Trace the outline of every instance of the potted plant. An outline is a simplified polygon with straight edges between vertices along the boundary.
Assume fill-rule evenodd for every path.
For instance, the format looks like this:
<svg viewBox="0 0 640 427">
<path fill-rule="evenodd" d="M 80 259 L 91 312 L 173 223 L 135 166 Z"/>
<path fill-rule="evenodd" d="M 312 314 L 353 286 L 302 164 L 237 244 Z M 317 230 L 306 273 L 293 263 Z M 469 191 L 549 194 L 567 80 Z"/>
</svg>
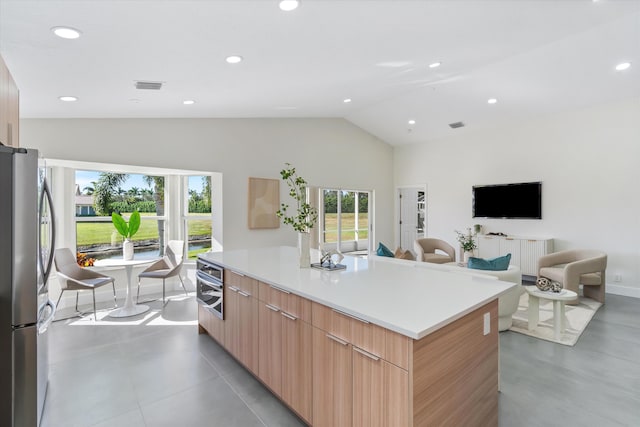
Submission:
<svg viewBox="0 0 640 427">
<path fill-rule="evenodd" d="M 136 210 L 130 215 L 128 223 L 119 213 L 115 212 L 112 213 L 112 221 L 119 234 L 124 237 L 123 248 L 123 260 L 133 260 L 133 243 L 130 239 L 136 234 L 140 226 L 140 213 Z"/>
<path fill-rule="evenodd" d="M 288 163 L 284 163 L 287 167 L 280 172 L 282 178 L 290 188 L 289 195 L 296 200 L 296 211 L 295 215 L 289 216 L 287 214 L 288 204 L 282 203 L 280 208 L 275 214 L 282 219 L 283 223 L 291 225 L 294 230 L 298 232 L 298 246 L 300 258 L 300 267 L 310 267 L 310 251 L 309 247 L 310 235 L 310 231 L 317 221 L 318 215 L 317 209 L 311 206 L 307 201 L 307 182 L 301 177 L 296 174 L 296 169 Z"/>
<path fill-rule="evenodd" d="M 464 252 L 464 263 L 468 262 L 468 258 L 473 255 L 473 251 L 477 248 L 477 244 L 475 240 L 476 234 L 471 232 L 471 228 L 467 228 L 467 233 L 462 233 L 456 230 L 454 231 L 457 235 L 457 240 L 460 244 L 460 245 Z"/>
</svg>

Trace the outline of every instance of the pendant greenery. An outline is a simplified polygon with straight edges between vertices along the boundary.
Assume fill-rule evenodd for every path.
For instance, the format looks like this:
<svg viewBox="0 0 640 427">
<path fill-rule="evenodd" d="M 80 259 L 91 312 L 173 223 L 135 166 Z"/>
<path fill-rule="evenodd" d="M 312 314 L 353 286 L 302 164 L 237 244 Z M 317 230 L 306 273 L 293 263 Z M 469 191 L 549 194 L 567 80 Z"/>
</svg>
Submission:
<svg viewBox="0 0 640 427">
<path fill-rule="evenodd" d="M 137 232 L 140 226 L 140 214 L 137 210 L 130 214 L 128 223 L 119 213 L 115 212 L 112 213 L 112 221 L 117 231 L 121 235 L 126 239 L 131 239 Z"/>
<path fill-rule="evenodd" d="M 297 204 L 296 216 L 287 216 L 287 210 L 290 206 L 282 202 L 280 209 L 275 214 L 282 219 L 283 223 L 291 225 L 298 232 L 308 233 L 317 221 L 318 216 L 318 212 L 316 208 L 311 206 L 307 201 L 306 193 L 307 183 L 304 179 L 296 174 L 296 169 L 288 163 L 284 163 L 287 167 L 280 172 L 282 178 L 290 188 L 289 195 L 296 200 Z"/>
</svg>

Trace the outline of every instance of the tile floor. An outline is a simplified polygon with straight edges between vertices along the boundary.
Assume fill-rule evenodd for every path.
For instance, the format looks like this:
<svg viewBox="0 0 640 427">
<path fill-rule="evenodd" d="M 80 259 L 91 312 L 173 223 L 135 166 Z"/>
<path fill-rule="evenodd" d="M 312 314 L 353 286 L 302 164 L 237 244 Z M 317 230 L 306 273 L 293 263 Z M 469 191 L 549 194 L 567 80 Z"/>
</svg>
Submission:
<svg viewBox="0 0 640 427">
<path fill-rule="evenodd" d="M 57 321 L 52 325 L 50 337 L 50 382 L 42 423 L 43 427 L 100 426 L 134 427 L 141 426 L 214 426 L 218 427 L 283 426 L 303 426 L 302 422 L 206 335 L 197 335 L 197 311 L 194 295 L 175 295 L 162 311 L 160 302 L 151 302 L 152 311 L 133 318 L 94 322 L 88 318 Z M 500 426 L 640 426 L 640 299 L 608 295 L 606 305 L 600 309 L 575 347 L 566 347 L 511 332 L 500 333 L 502 390 L 500 396 Z M 98 312 L 99 319 L 109 311 Z"/>
</svg>

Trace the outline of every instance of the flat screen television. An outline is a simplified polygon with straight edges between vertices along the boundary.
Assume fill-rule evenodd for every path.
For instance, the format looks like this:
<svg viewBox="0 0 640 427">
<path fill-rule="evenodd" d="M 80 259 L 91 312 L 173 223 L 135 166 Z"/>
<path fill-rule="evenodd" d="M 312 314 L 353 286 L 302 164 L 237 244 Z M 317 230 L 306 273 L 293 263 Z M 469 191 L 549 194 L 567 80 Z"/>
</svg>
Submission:
<svg viewBox="0 0 640 427">
<path fill-rule="evenodd" d="M 518 183 L 494 185 L 473 186 L 473 218 L 479 218 L 533 219 L 542 219 L 541 198 L 542 182 L 529 182 L 527 183 Z"/>
</svg>

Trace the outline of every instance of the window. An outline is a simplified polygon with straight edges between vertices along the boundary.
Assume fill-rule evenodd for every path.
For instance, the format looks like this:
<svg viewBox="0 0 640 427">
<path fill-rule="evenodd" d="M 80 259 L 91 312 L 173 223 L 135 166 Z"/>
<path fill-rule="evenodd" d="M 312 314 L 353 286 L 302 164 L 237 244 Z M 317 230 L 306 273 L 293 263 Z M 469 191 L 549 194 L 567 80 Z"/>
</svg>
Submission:
<svg viewBox="0 0 640 427">
<path fill-rule="evenodd" d="M 187 253 L 189 259 L 195 259 L 199 253 L 211 250 L 212 228 L 211 204 L 212 200 L 211 187 L 211 176 L 205 175 L 195 175 L 183 177 L 183 194 L 187 195 L 183 208 L 183 213 L 184 235 L 188 236 Z"/>
<path fill-rule="evenodd" d="M 163 255 L 166 238 L 166 225 L 167 219 L 165 215 L 165 177 L 162 176 L 77 170 L 75 174 L 76 183 L 75 198 L 76 228 L 76 250 L 98 260 L 122 255 L 122 237 L 115 231 L 111 219 L 111 212 L 121 213 L 126 219 L 135 209 L 140 212 L 142 221 L 138 231 L 132 238 L 137 258 L 153 258 Z"/>
<path fill-rule="evenodd" d="M 336 248 L 345 253 L 360 251 L 366 251 L 369 246 L 369 192 L 343 190 L 323 189 L 322 194 L 322 209 L 321 220 L 323 245 L 328 249 Z"/>
</svg>

